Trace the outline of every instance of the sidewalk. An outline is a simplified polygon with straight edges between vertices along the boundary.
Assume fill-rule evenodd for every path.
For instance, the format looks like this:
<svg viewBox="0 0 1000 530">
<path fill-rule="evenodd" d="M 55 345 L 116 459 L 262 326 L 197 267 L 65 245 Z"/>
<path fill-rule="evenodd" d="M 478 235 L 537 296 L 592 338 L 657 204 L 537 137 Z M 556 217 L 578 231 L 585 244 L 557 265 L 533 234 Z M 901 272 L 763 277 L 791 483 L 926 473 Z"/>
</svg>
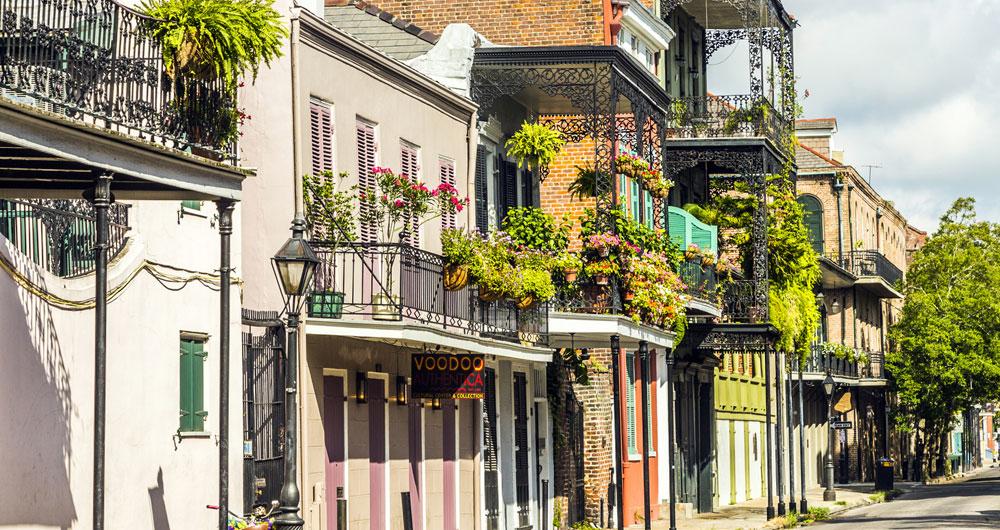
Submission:
<svg viewBox="0 0 1000 530">
<path fill-rule="evenodd" d="M 774 528 L 778 527 L 773 520 L 770 524 L 766 521 L 766 497 L 745 503 L 723 507 L 717 512 L 697 515 L 691 519 L 678 518 L 677 524 L 678 530 L 752 530 Z M 807 493 L 808 507 L 825 507 L 830 509 L 831 514 L 858 506 L 871 504 L 869 497 L 874 491 L 874 483 L 861 483 L 837 486 L 837 502 L 823 502 L 823 488 L 810 489 Z M 907 492 L 920 485 L 916 483 L 896 482 L 895 488 Z M 653 521 L 652 529 L 667 529 L 669 523 L 665 520 Z M 639 525 L 630 528 L 643 528 Z"/>
</svg>

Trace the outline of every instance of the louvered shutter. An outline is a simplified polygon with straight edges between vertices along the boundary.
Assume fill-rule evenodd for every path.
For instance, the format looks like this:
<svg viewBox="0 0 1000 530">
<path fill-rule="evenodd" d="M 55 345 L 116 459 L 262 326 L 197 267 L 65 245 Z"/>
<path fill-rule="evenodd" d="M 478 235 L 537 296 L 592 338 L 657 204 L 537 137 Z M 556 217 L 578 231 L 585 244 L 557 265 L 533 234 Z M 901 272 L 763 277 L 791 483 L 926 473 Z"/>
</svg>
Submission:
<svg viewBox="0 0 1000 530">
<path fill-rule="evenodd" d="M 503 204 L 501 208 L 500 225 L 502 225 L 509 211 L 518 207 L 517 198 L 518 193 L 517 178 L 517 164 L 513 162 L 502 160 L 501 188 L 503 191 Z"/>
<path fill-rule="evenodd" d="M 630 179 L 631 197 L 631 212 L 633 220 L 640 223 L 640 217 L 641 213 L 640 206 L 640 187 L 638 182 L 633 179 Z"/>
<path fill-rule="evenodd" d="M 179 432 L 199 432 L 204 430 L 204 422 L 208 412 L 204 410 L 204 366 L 207 355 L 204 350 L 204 344 L 199 341 L 182 339 L 180 345 L 180 419 Z"/>
<path fill-rule="evenodd" d="M 668 207 L 668 230 L 671 241 L 678 246 L 682 250 L 686 250 L 689 244 L 687 231 L 686 212 L 676 207 Z"/>
<path fill-rule="evenodd" d="M 525 171 L 522 176 L 521 187 L 521 206 L 532 206 L 532 194 L 532 173 L 529 171 Z"/>
<path fill-rule="evenodd" d="M 440 182 L 444 184 L 456 185 L 455 178 L 455 166 L 453 161 L 442 158 L 439 161 L 439 170 Z M 456 228 L 457 225 L 456 220 L 458 215 L 454 212 L 449 212 L 442 215 L 441 222 L 442 229 Z"/>
<path fill-rule="evenodd" d="M 636 419 L 635 386 L 635 356 L 631 353 L 626 353 L 625 357 L 626 373 L 626 409 L 627 431 L 627 446 L 628 454 L 633 455 L 638 453 L 636 442 Z"/>
<path fill-rule="evenodd" d="M 479 231 L 485 234 L 488 230 L 488 215 L 487 211 L 488 205 L 487 162 L 488 153 L 486 147 L 478 144 L 477 150 L 474 187 L 475 185 L 475 205 L 476 225 Z"/>
<path fill-rule="evenodd" d="M 643 191 L 642 195 L 644 206 L 644 215 L 645 223 L 648 228 L 655 229 L 654 210 L 654 199 L 648 191 Z"/>
<path fill-rule="evenodd" d="M 402 142 L 401 147 L 401 172 L 413 181 L 417 181 L 419 177 L 419 163 L 418 148 L 415 146 L 406 142 Z M 406 221 L 406 233 L 403 241 L 409 245 L 415 247 L 419 247 L 420 243 L 420 236 L 417 218 L 412 218 Z"/>
<path fill-rule="evenodd" d="M 373 125 L 367 122 L 359 120 L 356 125 L 358 167 L 359 189 L 367 193 L 374 193 L 376 184 L 371 173 L 376 164 L 377 147 L 375 140 L 375 130 Z M 376 228 L 362 222 L 359 233 L 362 242 L 372 243 L 376 241 Z M 369 213 L 366 206 L 362 204 L 362 217 Z"/>
<path fill-rule="evenodd" d="M 326 171 L 333 171 L 333 133 L 332 112 L 329 105 L 319 101 L 311 100 L 310 105 L 311 165 L 312 175 L 319 175 Z"/>
</svg>

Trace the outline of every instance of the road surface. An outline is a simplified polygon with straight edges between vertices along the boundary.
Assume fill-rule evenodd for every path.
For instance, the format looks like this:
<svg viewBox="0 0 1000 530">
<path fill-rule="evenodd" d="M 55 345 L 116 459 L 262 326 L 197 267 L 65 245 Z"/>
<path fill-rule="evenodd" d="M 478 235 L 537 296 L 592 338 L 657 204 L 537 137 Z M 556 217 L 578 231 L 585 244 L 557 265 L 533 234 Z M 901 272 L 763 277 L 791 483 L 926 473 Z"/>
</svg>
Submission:
<svg viewBox="0 0 1000 530">
<path fill-rule="evenodd" d="M 817 526 L 850 529 L 856 528 L 868 530 L 935 529 L 1000 529 L 1000 468 L 992 468 L 963 481 L 920 487 L 889 503 L 872 505 L 848 511 L 842 516 Z"/>
</svg>

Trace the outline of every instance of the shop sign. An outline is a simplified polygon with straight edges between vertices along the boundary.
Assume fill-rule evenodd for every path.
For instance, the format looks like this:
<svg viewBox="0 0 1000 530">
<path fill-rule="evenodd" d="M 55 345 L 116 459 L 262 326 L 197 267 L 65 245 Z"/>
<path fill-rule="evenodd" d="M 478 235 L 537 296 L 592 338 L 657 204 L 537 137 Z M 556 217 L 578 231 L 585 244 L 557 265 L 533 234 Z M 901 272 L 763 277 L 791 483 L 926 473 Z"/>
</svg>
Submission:
<svg viewBox="0 0 1000 530">
<path fill-rule="evenodd" d="M 485 392 L 484 370 L 485 366 L 484 356 L 480 354 L 413 353 L 411 362 L 412 396 L 418 399 L 483 399 Z"/>
</svg>

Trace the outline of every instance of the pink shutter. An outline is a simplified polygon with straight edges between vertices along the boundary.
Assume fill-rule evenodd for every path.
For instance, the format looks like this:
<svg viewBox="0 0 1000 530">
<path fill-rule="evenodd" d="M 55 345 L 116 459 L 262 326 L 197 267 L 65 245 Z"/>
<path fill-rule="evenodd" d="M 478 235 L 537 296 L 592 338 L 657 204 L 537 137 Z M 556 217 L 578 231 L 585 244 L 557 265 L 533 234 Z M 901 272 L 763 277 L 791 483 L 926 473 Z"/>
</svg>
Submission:
<svg viewBox="0 0 1000 530">
<path fill-rule="evenodd" d="M 401 146 L 401 169 L 402 173 L 414 181 L 418 180 L 419 174 L 418 147 L 402 141 Z M 408 221 L 408 232 L 404 242 L 413 247 L 419 247 L 420 243 L 420 237 L 418 223 L 418 219 L 414 218 Z"/>
<path fill-rule="evenodd" d="M 331 107 L 321 102 L 310 101 L 311 162 L 312 175 L 318 175 L 324 172 L 333 170 L 333 128 Z"/>
<path fill-rule="evenodd" d="M 454 161 L 442 158 L 439 161 L 439 170 L 440 182 L 443 184 L 449 184 L 455 187 L 455 170 Z M 457 225 L 456 220 L 457 214 L 450 212 L 444 214 L 441 219 L 442 228 L 456 228 Z"/>
<path fill-rule="evenodd" d="M 375 168 L 376 160 L 375 130 L 372 124 L 359 120 L 356 125 L 359 188 L 367 193 L 374 193 L 376 186 L 371 171 Z M 362 224 L 359 235 L 362 242 L 372 243 L 377 240 L 375 227 L 366 224 Z M 361 212 L 363 216 L 367 212 Z"/>
</svg>

